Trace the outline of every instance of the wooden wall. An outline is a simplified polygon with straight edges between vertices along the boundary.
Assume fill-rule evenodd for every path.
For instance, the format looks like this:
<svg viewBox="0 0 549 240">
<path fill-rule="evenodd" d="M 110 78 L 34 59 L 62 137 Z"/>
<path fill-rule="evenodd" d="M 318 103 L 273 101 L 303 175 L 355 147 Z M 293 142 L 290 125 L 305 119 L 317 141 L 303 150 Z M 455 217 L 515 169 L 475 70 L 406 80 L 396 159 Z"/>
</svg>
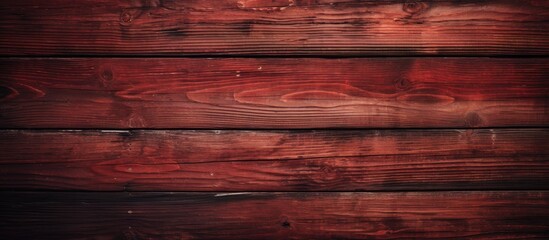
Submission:
<svg viewBox="0 0 549 240">
<path fill-rule="evenodd" d="M 549 239 L 549 0 L 358 0 L 48 0 L 17 0 L 0 5 L 0 201 L 0 239 Z"/>
</svg>

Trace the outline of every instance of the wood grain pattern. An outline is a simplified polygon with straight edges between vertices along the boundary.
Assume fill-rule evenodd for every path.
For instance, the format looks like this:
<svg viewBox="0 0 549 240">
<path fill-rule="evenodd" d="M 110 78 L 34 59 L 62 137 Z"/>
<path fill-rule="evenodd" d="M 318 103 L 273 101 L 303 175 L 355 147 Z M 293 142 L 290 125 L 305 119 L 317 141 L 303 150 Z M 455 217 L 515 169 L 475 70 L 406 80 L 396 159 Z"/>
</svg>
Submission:
<svg viewBox="0 0 549 240">
<path fill-rule="evenodd" d="M 549 175 L 549 129 L 484 129 L 480 130 L 318 131 L 75 131 L 0 131 L 0 189 L 28 189 L 118 191 L 314 191 L 396 190 L 548 189 Z"/>
<path fill-rule="evenodd" d="M 230 0 L 215 1 L 201 0 L 196 1 L 122 0 L 52 0 L 46 1 L 28 0 L 9 1 L 0 7 L 0 55 L 33 55 L 37 54 L 56 55 L 163 55 L 167 54 L 262 55 L 440 55 L 547 55 L 549 51 L 549 33 L 544 30 L 549 28 L 549 2 L 542 0 L 488 0 L 484 1 L 462 0 L 436 0 L 416 1 L 394 0 L 366 0 L 362 1 L 340 0 Z"/>
<path fill-rule="evenodd" d="M 41 239 L 46 236 L 50 239 L 348 239 L 544 239 L 549 238 L 549 194 L 545 192 L 461 192 L 389 193 L 82 193 L 6 192 L 0 200 L 4 220 L 0 224 L 0 234 L 7 239 Z"/>
<path fill-rule="evenodd" d="M 168 58 L 138 59 L 119 58 L 115 59 L 32 59 L 10 58 L 0 60 L 0 69 L 4 76 L 0 81 L 0 128 L 237 128 L 241 129 L 316 128 L 444 128 L 463 127 L 467 128 L 525 126 L 543 127 L 549 125 L 549 58 L 513 59 L 467 58 L 316 59 L 283 59 L 279 58 L 263 59 L 172 59 Z"/>
<path fill-rule="evenodd" d="M 549 57 L 549 0 L 214 0 L 19 0 L 0 3 L 0 203 L 0 239 L 422 239 L 549 239 Z"/>
</svg>

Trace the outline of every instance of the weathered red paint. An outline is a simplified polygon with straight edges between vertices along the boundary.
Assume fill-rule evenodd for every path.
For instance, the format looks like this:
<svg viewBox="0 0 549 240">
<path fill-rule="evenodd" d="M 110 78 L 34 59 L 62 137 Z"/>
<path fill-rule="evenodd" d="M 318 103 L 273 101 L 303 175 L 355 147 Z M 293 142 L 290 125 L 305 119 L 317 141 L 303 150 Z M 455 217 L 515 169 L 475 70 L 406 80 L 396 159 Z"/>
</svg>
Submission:
<svg viewBox="0 0 549 240">
<path fill-rule="evenodd" d="M 0 55 L 163 55 L 194 55 L 198 54 L 223 55 L 352 55 L 356 56 L 433 55 L 547 55 L 549 51 L 549 35 L 543 30 L 549 27 L 549 2 L 541 0 L 510 1 L 506 0 L 462 1 L 448 0 L 409 1 L 399 0 L 374 0 L 352 1 L 330 0 L 269 0 L 169 1 L 147 0 L 136 1 L 124 0 L 50 0 L 46 1 L 18 0 L 0 6 L 2 33 L 0 37 Z"/>
<path fill-rule="evenodd" d="M 364 130 L 338 131 L 157 131 L 150 130 L 134 131 L 0 131 L 0 189 L 34 190 L 153 191 L 352 191 L 439 190 L 548 189 L 549 173 L 547 139 L 548 129 L 484 129 L 480 130 L 396 130 L 368 131 Z"/>
<path fill-rule="evenodd" d="M 321 59 L 312 58 L 300 59 L 205 59 L 135 58 L 103 59 L 27 59 L 16 58 L 0 60 L 0 69 L 5 75 L 0 84 L 4 96 L 0 105 L 0 127 L 11 128 L 234 128 L 242 129 L 251 128 L 407 128 L 480 127 L 545 126 L 549 124 L 547 93 L 549 89 L 549 60 L 544 58 L 524 59 L 461 58 Z"/>
</svg>

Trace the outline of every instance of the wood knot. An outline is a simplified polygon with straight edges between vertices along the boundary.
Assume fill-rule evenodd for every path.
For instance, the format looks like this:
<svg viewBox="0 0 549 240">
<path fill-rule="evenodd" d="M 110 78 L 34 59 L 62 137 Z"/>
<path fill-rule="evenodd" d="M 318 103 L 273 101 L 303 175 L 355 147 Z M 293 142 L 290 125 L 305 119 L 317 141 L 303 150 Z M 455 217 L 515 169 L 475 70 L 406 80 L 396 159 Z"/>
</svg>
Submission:
<svg viewBox="0 0 549 240">
<path fill-rule="evenodd" d="M 338 171 L 338 170 L 331 166 L 322 166 L 320 169 L 320 175 L 318 181 L 330 181 L 336 179 L 340 177 Z"/>
<path fill-rule="evenodd" d="M 105 69 L 101 74 L 101 78 L 105 80 L 110 81 L 113 79 L 113 74 L 112 70 L 108 69 Z"/>
<path fill-rule="evenodd" d="M 121 14 L 120 17 L 120 24 L 126 26 L 131 24 L 131 23 L 134 19 L 133 15 L 129 10 L 125 9 L 124 9 Z"/>
<path fill-rule="evenodd" d="M 468 127 L 477 127 L 481 125 L 482 125 L 483 121 L 481 117 L 476 113 L 474 112 L 470 112 L 472 113 L 468 113 L 465 118 L 465 125 Z"/>
<path fill-rule="evenodd" d="M 412 85 L 410 81 L 406 78 L 399 78 L 394 81 L 394 86 L 395 84 L 396 89 L 401 90 L 406 90 L 410 89 Z"/>
<path fill-rule="evenodd" d="M 404 11 L 411 14 L 416 14 L 420 13 L 424 11 L 428 8 L 428 6 L 427 4 L 423 2 L 413 1 L 406 1 L 403 6 L 403 11 Z"/>
<path fill-rule="evenodd" d="M 323 166 L 322 168 L 321 166 L 321 171 L 326 174 L 330 174 L 334 172 L 336 170 L 329 166 Z"/>
<path fill-rule="evenodd" d="M 105 87 L 109 87 L 111 84 L 114 78 L 114 74 L 112 70 L 108 68 L 101 68 L 100 72 L 99 73 L 99 79 L 101 83 L 101 85 Z"/>
<path fill-rule="evenodd" d="M 288 217 L 284 216 L 283 216 L 280 221 L 280 225 L 284 228 L 291 228 L 291 224 L 289 220 L 288 221 Z"/>
</svg>

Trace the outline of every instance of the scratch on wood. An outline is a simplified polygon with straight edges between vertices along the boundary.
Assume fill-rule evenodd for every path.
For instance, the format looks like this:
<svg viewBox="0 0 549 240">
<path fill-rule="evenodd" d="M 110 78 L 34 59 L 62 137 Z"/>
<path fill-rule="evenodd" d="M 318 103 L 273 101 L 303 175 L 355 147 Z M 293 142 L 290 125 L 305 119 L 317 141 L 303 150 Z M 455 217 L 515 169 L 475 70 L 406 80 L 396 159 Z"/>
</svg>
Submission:
<svg viewBox="0 0 549 240">
<path fill-rule="evenodd" d="M 214 197 L 224 197 L 229 196 L 244 195 L 249 195 L 252 193 L 248 192 L 240 192 L 236 193 L 223 193 L 215 194 Z"/>
<path fill-rule="evenodd" d="M 128 130 L 102 130 L 99 132 L 104 133 L 130 133 L 130 131 Z"/>
<path fill-rule="evenodd" d="M 294 6 L 295 6 L 295 0 L 281 0 L 283 1 L 277 0 L 268 1 L 262 0 L 242 0 L 237 2 L 237 7 L 240 9 L 246 10 L 261 11 L 280 11 L 284 10 L 289 7 Z"/>
</svg>

